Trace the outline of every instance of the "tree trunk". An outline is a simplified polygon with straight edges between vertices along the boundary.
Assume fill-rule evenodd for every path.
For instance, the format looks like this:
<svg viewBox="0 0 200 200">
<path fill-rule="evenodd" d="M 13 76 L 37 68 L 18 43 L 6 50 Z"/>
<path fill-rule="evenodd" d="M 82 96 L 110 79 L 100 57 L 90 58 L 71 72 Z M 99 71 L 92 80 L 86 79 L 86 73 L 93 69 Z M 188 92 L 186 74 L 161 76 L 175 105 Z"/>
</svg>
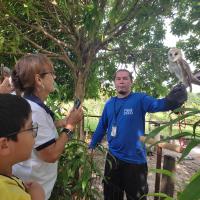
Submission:
<svg viewBox="0 0 200 200">
<path fill-rule="evenodd" d="M 79 70 L 76 74 L 75 83 L 75 88 L 74 97 L 79 98 L 81 101 L 83 103 L 85 95 L 85 87 L 87 79 L 87 77 L 86 72 L 82 71 Z M 77 132 L 77 138 L 83 140 L 85 140 L 84 125 L 84 121 L 82 120 L 79 125 L 76 130 Z"/>
<path fill-rule="evenodd" d="M 85 94 L 85 88 L 87 77 L 84 72 L 83 72 L 79 70 L 76 74 L 75 83 L 75 89 L 74 96 L 80 99 L 81 101 L 82 102 L 83 102 Z"/>
</svg>

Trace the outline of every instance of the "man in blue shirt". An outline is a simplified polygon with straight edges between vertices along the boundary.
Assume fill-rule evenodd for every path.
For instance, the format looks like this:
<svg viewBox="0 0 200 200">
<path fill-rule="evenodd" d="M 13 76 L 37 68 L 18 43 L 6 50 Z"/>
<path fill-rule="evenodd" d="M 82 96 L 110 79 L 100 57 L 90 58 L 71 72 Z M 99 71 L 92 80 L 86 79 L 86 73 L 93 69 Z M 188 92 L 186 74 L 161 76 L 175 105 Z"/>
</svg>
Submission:
<svg viewBox="0 0 200 200">
<path fill-rule="evenodd" d="M 151 113 L 155 112 L 172 110 L 182 105 L 187 99 L 187 94 L 185 86 L 181 84 L 174 87 L 167 97 L 160 99 L 156 99 L 144 93 L 134 93 L 131 91 L 132 81 L 132 75 L 128 70 L 122 69 L 115 72 L 114 81 L 117 93 L 117 97 L 111 97 L 106 103 L 102 115 L 92 139 L 89 148 L 94 149 L 98 143 L 100 143 L 105 134 L 107 134 L 107 138 L 109 150 L 106 159 L 105 169 L 104 176 L 105 174 L 104 187 L 104 200 L 123 200 L 124 190 L 126 193 L 127 200 L 139 200 L 143 195 L 148 193 L 147 174 L 146 148 L 140 140 L 140 136 L 143 136 L 145 132 L 145 116 L 147 112 Z M 146 196 L 141 199 L 145 200 Z"/>
</svg>

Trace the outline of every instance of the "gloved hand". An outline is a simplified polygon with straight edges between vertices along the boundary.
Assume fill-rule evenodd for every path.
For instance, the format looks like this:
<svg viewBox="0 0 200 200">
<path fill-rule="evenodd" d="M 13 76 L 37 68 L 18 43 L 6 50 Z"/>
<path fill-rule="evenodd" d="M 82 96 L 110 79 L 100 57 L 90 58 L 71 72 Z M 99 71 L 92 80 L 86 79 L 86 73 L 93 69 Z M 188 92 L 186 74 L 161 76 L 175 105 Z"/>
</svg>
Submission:
<svg viewBox="0 0 200 200">
<path fill-rule="evenodd" d="M 174 105 L 177 108 L 181 106 L 185 101 L 187 101 L 188 96 L 187 93 L 185 85 L 184 85 L 181 83 L 178 84 L 172 88 L 172 89 L 166 97 L 166 100 L 168 105 L 173 107 Z"/>
</svg>

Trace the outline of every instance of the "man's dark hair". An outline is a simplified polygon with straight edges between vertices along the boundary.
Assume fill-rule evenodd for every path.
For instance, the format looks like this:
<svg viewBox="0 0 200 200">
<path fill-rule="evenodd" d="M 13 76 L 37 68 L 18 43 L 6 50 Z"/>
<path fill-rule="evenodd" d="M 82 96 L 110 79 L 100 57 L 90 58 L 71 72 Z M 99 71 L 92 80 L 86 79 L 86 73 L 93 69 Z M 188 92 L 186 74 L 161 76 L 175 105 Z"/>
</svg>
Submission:
<svg viewBox="0 0 200 200">
<path fill-rule="evenodd" d="M 133 78 L 132 73 L 126 69 L 121 69 L 117 70 L 114 74 L 114 81 L 116 77 L 116 75 L 117 73 L 122 71 L 123 73 L 123 71 L 128 73 L 131 80 L 132 82 Z"/>
<path fill-rule="evenodd" d="M 20 131 L 20 130 L 25 124 L 25 123 L 29 116 L 31 112 L 31 109 L 29 103 L 23 98 L 19 96 L 8 94 L 0 94 L 0 137 L 7 137 L 7 135 L 11 134 L 11 133 Z M 9 138 L 16 141 L 17 140 L 17 136 L 16 135 L 8 137 Z"/>
</svg>

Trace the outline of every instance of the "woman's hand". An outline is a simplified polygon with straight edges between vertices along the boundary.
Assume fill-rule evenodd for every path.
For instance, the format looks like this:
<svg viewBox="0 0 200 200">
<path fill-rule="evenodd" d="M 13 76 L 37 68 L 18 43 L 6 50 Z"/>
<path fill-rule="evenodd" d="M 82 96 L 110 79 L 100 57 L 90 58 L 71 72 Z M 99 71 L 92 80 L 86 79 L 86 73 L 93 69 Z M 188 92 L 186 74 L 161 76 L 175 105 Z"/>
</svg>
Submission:
<svg viewBox="0 0 200 200">
<path fill-rule="evenodd" d="M 75 128 L 76 124 L 78 124 L 83 118 L 83 111 L 81 106 L 77 109 L 75 109 L 75 108 L 71 110 L 69 114 L 66 119 L 65 129 L 66 128 L 67 128 L 71 130 L 73 130 Z"/>
</svg>

